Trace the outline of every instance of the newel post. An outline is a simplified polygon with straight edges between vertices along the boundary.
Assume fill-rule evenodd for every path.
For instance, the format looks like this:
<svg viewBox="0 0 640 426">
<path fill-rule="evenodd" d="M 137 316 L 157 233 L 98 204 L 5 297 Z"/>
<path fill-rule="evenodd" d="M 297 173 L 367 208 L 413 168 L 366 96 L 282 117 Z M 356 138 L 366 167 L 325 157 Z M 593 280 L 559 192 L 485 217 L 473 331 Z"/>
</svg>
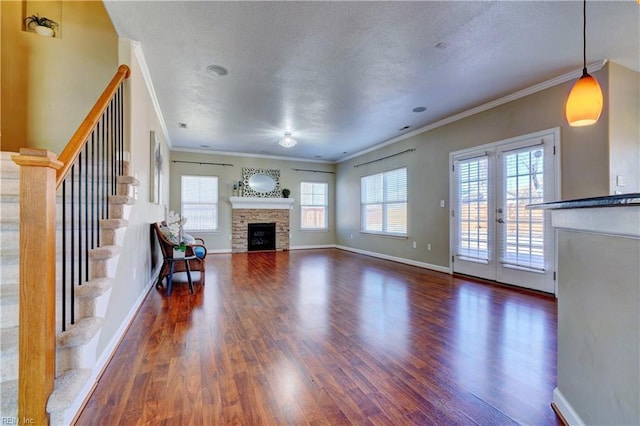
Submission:
<svg viewBox="0 0 640 426">
<path fill-rule="evenodd" d="M 33 419 L 32 424 L 48 424 L 49 418 L 46 408 L 48 398 L 53 391 L 55 374 L 55 318 L 56 206 L 56 171 L 63 166 L 55 154 L 44 150 L 23 148 L 18 155 L 12 157 L 13 161 L 20 166 L 20 241 L 19 358 L 18 387 L 18 419 Z"/>
</svg>

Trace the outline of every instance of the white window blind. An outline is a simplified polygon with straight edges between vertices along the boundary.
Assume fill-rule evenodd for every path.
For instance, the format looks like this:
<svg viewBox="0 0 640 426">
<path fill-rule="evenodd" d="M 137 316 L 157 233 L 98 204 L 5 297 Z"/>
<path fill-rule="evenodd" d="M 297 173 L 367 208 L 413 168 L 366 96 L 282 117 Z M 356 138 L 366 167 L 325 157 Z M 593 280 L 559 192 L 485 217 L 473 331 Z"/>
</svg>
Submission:
<svg viewBox="0 0 640 426">
<path fill-rule="evenodd" d="M 301 182 L 301 195 L 300 199 L 301 209 L 301 229 L 328 229 L 328 224 L 327 210 L 328 208 L 328 183 Z"/>
<path fill-rule="evenodd" d="M 537 145 L 503 153 L 503 173 L 505 181 L 505 187 L 503 204 L 504 235 L 502 242 L 500 262 L 506 265 L 544 271 L 544 210 L 538 209 L 525 209 L 527 204 L 544 202 L 544 146 Z"/>
<path fill-rule="evenodd" d="M 193 176 L 183 175 L 181 179 L 181 213 L 187 220 L 184 226 L 185 230 L 209 231 L 218 229 L 218 178 L 214 176 Z"/>
<path fill-rule="evenodd" d="M 455 173 L 457 200 L 456 219 L 457 233 L 456 254 L 465 259 L 475 261 L 485 262 L 489 261 L 488 248 L 488 170 L 489 164 L 487 155 L 458 161 L 455 164 Z"/>
<path fill-rule="evenodd" d="M 367 176 L 361 178 L 361 219 L 363 231 L 399 235 L 406 235 L 407 231 L 407 168 L 402 168 L 383 173 Z"/>
</svg>

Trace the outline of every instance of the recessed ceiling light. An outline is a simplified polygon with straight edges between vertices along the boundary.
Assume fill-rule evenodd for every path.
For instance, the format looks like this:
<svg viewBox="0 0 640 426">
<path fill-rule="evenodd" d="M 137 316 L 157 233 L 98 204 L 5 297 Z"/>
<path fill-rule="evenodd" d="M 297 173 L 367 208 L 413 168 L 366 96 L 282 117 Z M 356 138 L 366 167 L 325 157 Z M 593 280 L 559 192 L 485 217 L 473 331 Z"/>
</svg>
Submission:
<svg viewBox="0 0 640 426">
<path fill-rule="evenodd" d="M 442 49 L 443 50 L 448 48 L 450 46 L 447 43 L 443 42 L 438 42 L 434 47 L 438 49 Z"/>
<path fill-rule="evenodd" d="M 413 126 L 407 125 L 399 129 L 399 131 L 403 131 L 408 129 L 412 127 Z"/>
<path fill-rule="evenodd" d="M 181 128 L 186 129 L 188 127 L 187 123 L 181 122 L 178 123 L 180 129 Z"/>
<path fill-rule="evenodd" d="M 223 76 L 228 74 L 228 70 L 225 68 L 221 66 L 217 65 L 210 65 L 206 68 L 210 73 L 216 76 Z"/>
<path fill-rule="evenodd" d="M 412 110 L 415 113 L 417 113 L 425 111 L 426 109 L 425 107 L 419 106 L 421 107 L 417 107 Z"/>
</svg>

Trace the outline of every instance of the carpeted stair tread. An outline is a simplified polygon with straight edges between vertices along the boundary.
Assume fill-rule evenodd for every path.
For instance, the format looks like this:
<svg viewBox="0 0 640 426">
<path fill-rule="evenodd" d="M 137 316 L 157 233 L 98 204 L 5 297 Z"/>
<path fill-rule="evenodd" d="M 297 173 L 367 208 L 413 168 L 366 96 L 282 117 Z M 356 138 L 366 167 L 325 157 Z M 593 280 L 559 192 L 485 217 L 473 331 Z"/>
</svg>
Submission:
<svg viewBox="0 0 640 426">
<path fill-rule="evenodd" d="M 113 245 L 108 245 L 106 246 L 99 247 L 90 250 L 89 255 L 90 260 L 103 260 L 110 259 L 121 254 L 122 247 Z"/>
<path fill-rule="evenodd" d="M 75 324 L 69 326 L 69 329 L 58 334 L 56 338 L 57 344 L 57 348 L 63 348 L 74 347 L 86 344 L 97 334 L 103 323 L 103 318 L 95 317 L 89 317 L 82 319 Z"/>
<path fill-rule="evenodd" d="M 17 304 L 19 300 L 19 284 L 14 283 L 12 284 L 5 284 L 0 287 L 0 306 L 4 307 L 7 306 Z"/>
<path fill-rule="evenodd" d="M 0 407 L 0 411 L 3 419 L 13 418 L 17 418 L 17 406 L 18 380 L 11 380 L 0 383 L 0 398 L 1 402 Z"/>
<path fill-rule="evenodd" d="M 104 220 L 100 220 L 100 228 L 103 229 L 117 229 L 124 228 L 128 226 L 128 220 L 124 219 L 102 219 Z"/>
<path fill-rule="evenodd" d="M 91 375 L 91 370 L 87 369 L 77 369 L 73 370 L 68 370 L 55 379 L 55 385 L 54 390 L 47 402 L 47 411 L 50 413 L 54 413 L 61 412 L 71 407 L 83 387 L 87 382 Z"/>
<path fill-rule="evenodd" d="M 85 299 L 90 298 L 96 298 L 107 292 L 108 290 L 112 288 L 113 280 L 110 278 L 105 277 L 101 278 L 95 278 L 89 281 L 78 287 L 75 291 L 76 297 Z"/>
<path fill-rule="evenodd" d="M 139 180 L 137 179 L 133 176 L 117 176 L 115 181 L 119 184 L 127 184 L 133 186 L 139 186 L 140 184 Z"/>
<path fill-rule="evenodd" d="M 0 329 L 0 350 L 3 356 L 7 354 L 13 353 L 17 353 L 19 334 L 19 329 L 18 325 L 13 327 Z"/>
<path fill-rule="evenodd" d="M 112 195 L 110 196 L 109 197 L 109 203 L 121 205 L 132 205 L 135 203 L 135 199 L 132 197 L 125 195 Z"/>
</svg>

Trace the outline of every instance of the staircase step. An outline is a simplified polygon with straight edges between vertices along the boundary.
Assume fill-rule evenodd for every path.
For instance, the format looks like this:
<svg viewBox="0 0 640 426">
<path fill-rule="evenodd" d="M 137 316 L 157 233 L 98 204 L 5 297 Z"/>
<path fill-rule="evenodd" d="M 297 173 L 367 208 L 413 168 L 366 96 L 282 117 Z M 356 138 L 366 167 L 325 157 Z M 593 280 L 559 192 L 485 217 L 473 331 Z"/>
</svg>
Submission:
<svg viewBox="0 0 640 426">
<path fill-rule="evenodd" d="M 90 250 L 89 254 L 90 260 L 105 260 L 110 259 L 116 256 L 121 254 L 122 247 L 113 245 L 107 245 Z"/>
<path fill-rule="evenodd" d="M 132 197 L 124 195 L 112 195 L 108 197 L 111 204 L 118 205 L 132 205 L 135 203 L 135 199 Z"/>
<path fill-rule="evenodd" d="M 102 278 L 95 278 L 90 280 L 81 286 L 77 287 L 75 291 L 76 297 L 80 299 L 96 298 L 100 296 L 105 293 L 112 288 L 113 282 L 112 278 L 104 277 Z"/>
<path fill-rule="evenodd" d="M 132 176 L 127 176 L 121 175 L 123 176 L 117 176 L 116 180 L 117 184 L 125 184 L 133 186 L 139 186 L 140 184 L 139 180 L 136 178 Z"/>
<path fill-rule="evenodd" d="M 68 370 L 56 378 L 54 391 L 49 398 L 47 404 L 47 410 L 51 415 L 51 424 L 58 424 L 62 419 L 57 418 L 56 414 L 62 413 L 73 405 L 75 399 L 79 394 L 91 376 L 91 370 L 87 369 L 79 369 L 75 370 Z"/>
<path fill-rule="evenodd" d="M 12 381 L 0 382 L 0 412 L 3 419 L 12 418 L 17 418 L 18 412 L 17 404 L 18 386 L 18 380 L 10 380 Z"/>
<path fill-rule="evenodd" d="M 68 330 L 58 334 L 56 338 L 57 343 L 56 347 L 59 349 L 64 348 L 75 347 L 83 345 L 89 342 L 98 332 L 103 323 L 103 318 L 95 317 L 90 317 L 88 318 L 84 318 L 70 326 Z"/>
<path fill-rule="evenodd" d="M 109 230 L 124 228 L 128 226 L 128 220 L 124 219 L 106 219 L 104 220 L 100 220 L 100 228 L 104 230 L 107 229 L 111 229 Z"/>
<path fill-rule="evenodd" d="M 2 328 L 13 327 L 18 325 L 19 321 L 19 284 L 3 284 L 0 288 L 0 323 L 2 324 Z M 4 349 L 4 331 L 3 334 L 3 339 L 2 346 Z"/>
<path fill-rule="evenodd" d="M 4 328 L 4 322 L 3 327 L 0 331 L 1 342 L 0 343 L 0 382 L 4 382 L 16 380 L 18 377 L 18 350 L 19 328 L 16 326 L 8 328 Z"/>
</svg>

